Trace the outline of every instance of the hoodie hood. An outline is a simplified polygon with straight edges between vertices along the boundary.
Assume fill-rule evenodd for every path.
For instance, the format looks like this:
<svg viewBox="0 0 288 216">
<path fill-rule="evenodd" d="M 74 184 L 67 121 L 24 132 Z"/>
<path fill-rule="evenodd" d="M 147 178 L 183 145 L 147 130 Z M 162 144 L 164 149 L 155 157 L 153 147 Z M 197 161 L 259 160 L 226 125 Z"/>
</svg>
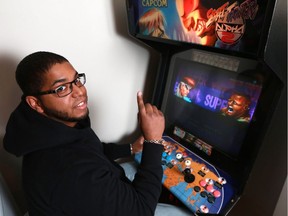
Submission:
<svg viewBox="0 0 288 216">
<path fill-rule="evenodd" d="M 6 133 L 3 140 L 4 148 L 9 152 L 17 156 L 22 156 L 29 153 L 39 150 L 53 147 L 66 144 L 73 140 L 77 139 L 80 133 L 85 133 L 86 130 L 91 130 L 90 125 L 90 120 L 88 116 L 85 120 L 79 122 L 75 128 L 66 125 L 60 122 L 51 119 L 39 113 L 31 108 L 26 102 L 22 100 L 21 102 L 11 115 L 8 121 L 6 128 Z"/>
</svg>

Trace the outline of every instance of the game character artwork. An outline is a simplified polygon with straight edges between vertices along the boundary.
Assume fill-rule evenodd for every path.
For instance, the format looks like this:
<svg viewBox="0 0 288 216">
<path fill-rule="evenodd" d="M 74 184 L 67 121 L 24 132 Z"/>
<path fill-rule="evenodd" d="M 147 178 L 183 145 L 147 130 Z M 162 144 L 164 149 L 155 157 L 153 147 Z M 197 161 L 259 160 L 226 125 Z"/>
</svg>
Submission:
<svg viewBox="0 0 288 216">
<path fill-rule="evenodd" d="M 165 28 L 166 22 L 165 18 L 162 12 L 156 8 L 152 8 L 143 14 L 143 16 L 139 19 L 139 23 L 140 33 L 141 31 L 143 35 L 144 34 L 154 37 L 157 37 L 169 39 L 165 32 Z"/>
<path fill-rule="evenodd" d="M 259 85 L 255 85 L 251 80 L 249 81 L 239 77 L 233 73 L 222 73 L 210 72 L 205 70 L 196 64 L 191 65 L 187 62 L 183 61 L 182 63 L 177 64 L 176 71 L 178 71 L 172 88 L 173 90 L 173 94 L 179 98 L 181 98 L 186 102 L 191 104 L 186 106 L 194 106 L 196 105 L 203 108 L 208 111 L 218 114 L 230 119 L 234 119 L 239 122 L 246 123 L 250 122 L 254 113 L 262 87 Z"/>
<path fill-rule="evenodd" d="M 182 81 L 178 84 L 177 88 L 176 93 L 177 96 L 182 98 L 186 101 L 189 102 L 193 102 L 190 100 L 192 99 L 188 97 L 188 95 L 191 89 L 193 89 L 195 86 L 195 82 L 192 78 L 185 76 L 187 77 L 184 77 Z"/>
<path fill-rule="evenodd" d="M 261 87 L 248 88 L 248 86 L 241 86 L 243 82 L 238 82 L 239 86 L 232 86 L 237 82 L 235 81 L 231 86 L 231 81 L 227 80 L 217 84 L 213 83 L 200 83 L 195 87 L 194 83 L 193 88 L 188 84 L 182 81 L 176 81 L 174 86 L 174 94 L 178 97 L 184 99 L 185 102 L 192 103 L 191 106 L 196 105 L 201 107 L 212 112 L 219 113 L 224 116 L 228 118 L 234 119 L 239 122 L 249 123 L 253 115 L 258 98 L 260 94 Z M 251 102 L 251 96 L 254 99 Z M 185 80 L 184 78 L 179 80 Z M 248 92 L 246 94 L 243 92 Z"/>
<path fill-rule="evenodd" d="M 233 93 L 229 99 L 228 98 L 227 106 L 221 110 L 223 115 L 232 117 L 236 119 L 241 122 L 250 122 L 250 117 L 249 112 L 251 101 L 249 96 L 248 95 L 244 95 L 240 93 Z"/>
<path fill-rule="evenodd" d="M 255 0 L 225 0 L 161 0 L 137 0 L 133 2 L 138 10 L 135 20 L 135 25 L 138 29 L 138 33 L 143 35 L 172 40 L 228 49 L 233 50 L 247 50 L 255 52 L 257 51 L 259 39 L 261 35 L 261 31 L 263 19 L 263 14 L 259 12 L 260 8 L 259 3 Z M 260 2 L 264 7 L 265 2 Z"/>
</svg>

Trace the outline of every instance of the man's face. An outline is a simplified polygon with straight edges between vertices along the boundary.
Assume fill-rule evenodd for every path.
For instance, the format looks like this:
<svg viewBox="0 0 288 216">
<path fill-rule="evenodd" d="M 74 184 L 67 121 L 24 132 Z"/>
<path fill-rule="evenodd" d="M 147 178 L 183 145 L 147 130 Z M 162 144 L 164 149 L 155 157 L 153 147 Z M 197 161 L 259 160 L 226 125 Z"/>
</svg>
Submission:
<svg viewBox="0 0 288 216">
<path fill-rule="evenodd" d="M 73 82 L 72 86 L 73 90 L 70 94 L 64 97 L 58 97 L 57 94 L 51 94 L 43 95 L 39 97 L 42 109 L 45 111 L 42 113 L 48 117 L 72 127 L 75 126 L 78 121 L 87 117 L 88 113 L 87 102 L 87 94 L 85 86 L 77 87 Z M 69 62 L 65 62 L 60 64 L 55 64 L 45 75 L 45 83 L 41 91 L 53 90 L 58 87 L 65 83 L 73 81 L 77 76 L 77 72 Z"/>
<path fill-rule="evenodd" d="M 238 118 L 243 116 L 246 114 L 247 110 L 249 107 L 248 101 L 245 96 L 237 95 L 235 94 L 230 97 L 228 101 L 228 106 L 226 111 L 225 112 L 226 115 L 232 116 Z"/>
</svg>

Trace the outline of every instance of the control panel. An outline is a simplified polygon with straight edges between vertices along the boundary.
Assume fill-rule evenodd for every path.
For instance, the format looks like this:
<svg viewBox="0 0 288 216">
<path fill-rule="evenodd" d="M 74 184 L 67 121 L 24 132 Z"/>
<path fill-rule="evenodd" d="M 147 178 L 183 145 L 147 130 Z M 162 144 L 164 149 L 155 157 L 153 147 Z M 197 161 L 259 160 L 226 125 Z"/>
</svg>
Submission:
<svg viewBox="0 0 288 216">
<path fill-rule="evenodd" d="M 212 165 L 195 154 L 170 137 L 164 135 L 164 150 L 162 156 L 163 177 L 162 182 L 164 186 L 193 212 L 196 213 L 219 214 L 222 208 L 228 203 L 233 202 L 232 198 L 234 194 L 233 188 L 228 181 L 229 177 L 217 169 Z M 140 163 L 141 159 L 141 153 L 135 154 L 135 160 Z"/>
</svg>

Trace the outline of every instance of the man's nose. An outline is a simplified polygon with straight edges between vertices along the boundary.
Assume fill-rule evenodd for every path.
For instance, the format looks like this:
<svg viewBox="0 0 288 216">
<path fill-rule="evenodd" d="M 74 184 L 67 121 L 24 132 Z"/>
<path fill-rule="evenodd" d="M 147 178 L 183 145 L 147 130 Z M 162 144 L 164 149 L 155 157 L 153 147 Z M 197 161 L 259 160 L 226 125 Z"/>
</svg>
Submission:
<svg viewBox="0 0 288 216">
<path fill-rule="evenodd" d="M 86 91 L 86 89 L 84 85 L 79 87 L 74 83 L 72 85 L 72 92 L 73 96 L 83 95 Z"/>
</svg>

